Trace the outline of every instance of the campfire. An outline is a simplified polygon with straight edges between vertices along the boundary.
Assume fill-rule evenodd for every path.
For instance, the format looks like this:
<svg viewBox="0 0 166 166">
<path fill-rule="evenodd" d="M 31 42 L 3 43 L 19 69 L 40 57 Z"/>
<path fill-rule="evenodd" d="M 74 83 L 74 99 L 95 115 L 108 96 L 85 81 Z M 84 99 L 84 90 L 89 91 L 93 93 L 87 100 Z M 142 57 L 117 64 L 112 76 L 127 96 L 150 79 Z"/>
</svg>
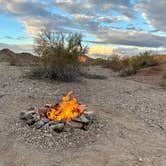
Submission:
<svg viewBox="0 0 166 166">
<path fill-rule="evenodd" d="M 25 121 L 28 125 L 36 128 L 37 129 L 43 128 L 58 132 L 73 130 L 75 128 L 86 130 L 90 127 L 93 122 L 94 118 L 94 116 L 93 112 L 87 111 L 87 106 L 83 105 L 79 103 L 78 102 L 76 98 L 72 97 L 72 91 L 71 91 L 67 93 L 67 95 L 62 97 L 62 101 L 52 106 L 53 105 L 47 104 L 44 108 L 40 108 L 36 107 L 34 110 L 26 111 L 22 111 L 20 114 L 20 118 Z"/>
</svg>

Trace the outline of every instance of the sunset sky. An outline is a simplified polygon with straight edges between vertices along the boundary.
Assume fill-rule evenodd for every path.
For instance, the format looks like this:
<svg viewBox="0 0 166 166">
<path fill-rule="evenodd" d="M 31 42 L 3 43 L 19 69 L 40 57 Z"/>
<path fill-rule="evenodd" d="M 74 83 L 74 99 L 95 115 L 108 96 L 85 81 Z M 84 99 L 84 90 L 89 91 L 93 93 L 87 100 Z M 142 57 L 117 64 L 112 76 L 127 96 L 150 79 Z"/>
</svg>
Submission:
<svg viewBox="0 0 166 166">
<path fill-rule="evenodd" d="M 47 27 L 54 31 L 71 32 L 79 32 L 83 34 L 84 44 L 88 45 L 90 49 L 89 52 L 90 55 L 104 55 L 108 56 L 113 54 L 130 55 L 134 55 L 141 51 L 150 50 L 160 53 L 166 53 L 166 0 L 0 0 L 0 49 L 1 49 L 6 47 L 18 52 L 27 51 L 32 52 L 33 38 L 42 28 Z"/>
</svg>

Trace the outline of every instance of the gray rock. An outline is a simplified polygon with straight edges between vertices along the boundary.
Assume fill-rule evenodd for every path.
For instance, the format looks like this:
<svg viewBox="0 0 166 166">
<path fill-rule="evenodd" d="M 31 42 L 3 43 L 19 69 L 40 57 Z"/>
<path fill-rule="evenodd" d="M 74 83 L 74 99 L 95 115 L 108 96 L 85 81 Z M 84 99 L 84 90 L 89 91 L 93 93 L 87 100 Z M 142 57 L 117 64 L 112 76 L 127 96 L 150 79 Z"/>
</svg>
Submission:
<svg viewBox="0 0 166 166">
<path fill-rule="evenodd" d="M 89 121 L 85 116 L 84 114 L 76 118 L 73 118 L 72 121 L 82 123 L 88 123 Z"/>
<path fill-rule="evenodd" d="M 28 120 L 25 122 L 29 125 L 32 125 L 37 122 L 37 119 L 35 118 L 33 118 Z"/>
<path fill-rule="evenodd" d="M 35 111 L 22 111 L 20 114 L 20 119 L 27 120 L 32 119 L 34 116 L 35 113 L 36 115 Z"/>
<path fill-rule="evenodd" d="M 45 124 L 48 123 L 49 123 L 49 119 L 45 118 L 41 119 L 43 120 Z"/>
<path fill-rule="evenodd" d="M 37 129 L 39 129 L 45 125 L 45 122 L 42 120 L 40 120 L 38 121 L 34 124 L 34 127 Z"/>
<path fill-rule="evenodd" d="M 61 119 L 63 120 L 59 120 L 51 121 L 50 120 L 49 125 L 55 125 L 60 123 L 64 123 L 65 125 L 66 121 L 65 119 Z"/>
<path fill-rule="evenodd" d="M 63 131 L 64 127 L 64 124 L 63 123 L 59 123 L 55 125 L 51 125 L 50 128 L 51 129 L 56 132 L 58 132 L 58 133 Z"/>
<path fill-rule="evenodd" d="M 84 114 L 87 119 L 91 121 L 95 120 L 96 118 L 93 112 L 85 112 L 85 114 Z"/>
<path fill-rule="evenodd" d="M 77 128 L 81 129 L 83 127 L 83 123 L 72 121 L 68 122 L 67 121 L 67 125 L 73 128 Z"/>
</svg>

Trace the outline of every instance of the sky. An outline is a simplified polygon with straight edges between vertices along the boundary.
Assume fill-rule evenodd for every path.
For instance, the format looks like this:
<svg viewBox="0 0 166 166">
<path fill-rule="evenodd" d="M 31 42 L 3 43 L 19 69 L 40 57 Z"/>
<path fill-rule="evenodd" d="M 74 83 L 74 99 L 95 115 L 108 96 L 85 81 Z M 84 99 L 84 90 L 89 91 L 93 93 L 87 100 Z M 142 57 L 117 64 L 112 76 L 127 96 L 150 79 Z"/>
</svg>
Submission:
<svg viewBox="0 0 166 166">
<path fill-rule="evenodd" d="M 162 54 L 166 54 L 166 0 L 93 0 L 0 0 L 0 49 L 7 48 L 17 52 L 33 52 L 34 37 L 45 27 L 49 28 L 50 30 L 71 33 L 81 33 L 83 36 L 83 44 L 88 45 L 89 49 L 89 55 L 97 57 L 102 56 L 108 56 L 116 54 L 128 56 L 136 55 L 140 52 L 149 51 L 156 52 Z"/>
</svg>

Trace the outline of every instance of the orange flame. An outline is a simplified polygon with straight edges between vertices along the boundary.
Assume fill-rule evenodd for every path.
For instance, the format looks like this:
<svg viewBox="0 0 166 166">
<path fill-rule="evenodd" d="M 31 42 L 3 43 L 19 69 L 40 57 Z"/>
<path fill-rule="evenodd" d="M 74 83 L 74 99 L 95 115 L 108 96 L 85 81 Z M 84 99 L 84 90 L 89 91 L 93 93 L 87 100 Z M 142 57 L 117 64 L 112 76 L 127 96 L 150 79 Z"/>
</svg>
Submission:
<svg viewBox="0 0 166 166">
<path fill-rule="evenodd" d="M 71 91 L 67 93 L 67 95 L 62 97 L 62 101 L 57 105 L 54 107 L 52 107 L 48 108 L 47 115 L 48 119 L 53 121 L 55 120 L 59 120 L 66 119 L 67 121 L 71 121 L 71 119 L 77 117 L 82 114 L 84 113 L 84 109 L 83 105 L 78 104 L 77 100 L 76 98 L 72 98 L 71 100 L 71 96 L 73 92 Z"/>
<path fill-rule="evenodd" d="M 83 56 L 79 56 L 79 61 L 83 63 L 87 61 L 87 57 Z"/>
</svg>

